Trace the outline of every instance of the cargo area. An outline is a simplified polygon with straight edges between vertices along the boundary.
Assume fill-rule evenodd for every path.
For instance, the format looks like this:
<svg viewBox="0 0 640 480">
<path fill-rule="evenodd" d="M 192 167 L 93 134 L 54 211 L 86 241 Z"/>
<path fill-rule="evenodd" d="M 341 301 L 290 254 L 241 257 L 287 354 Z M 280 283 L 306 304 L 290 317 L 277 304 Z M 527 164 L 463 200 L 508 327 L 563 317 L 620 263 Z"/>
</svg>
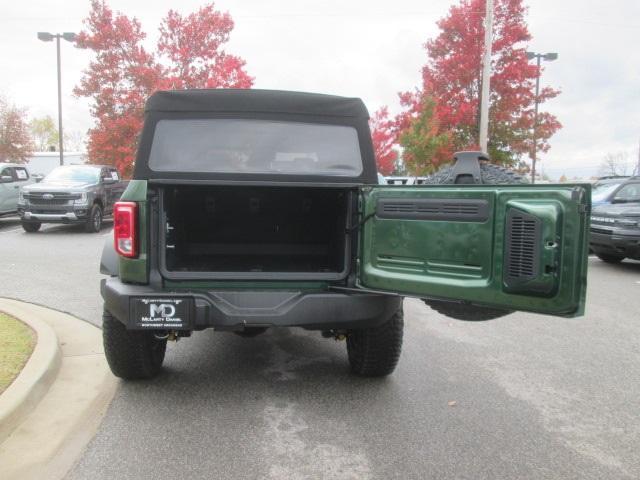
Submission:
<svg viewBox="0 0 640 480">
<path fill-rule="evenodd" d="M 162 204 L 165 215 L 162 230 L 164 236 L 165 268 L 169 273 L 210 272 L 214 278 L 216 272 L 242 273 L 242 278 L 261 277 L 269 273 L 307 274 L 311 278 L 338 278 L 346 271 L 347 253 L 347 219 L 350 194 L 348 190 L 335 188 L 291 187 L 209 186 L 173 186 L 164 188 Z"/>
</svg>

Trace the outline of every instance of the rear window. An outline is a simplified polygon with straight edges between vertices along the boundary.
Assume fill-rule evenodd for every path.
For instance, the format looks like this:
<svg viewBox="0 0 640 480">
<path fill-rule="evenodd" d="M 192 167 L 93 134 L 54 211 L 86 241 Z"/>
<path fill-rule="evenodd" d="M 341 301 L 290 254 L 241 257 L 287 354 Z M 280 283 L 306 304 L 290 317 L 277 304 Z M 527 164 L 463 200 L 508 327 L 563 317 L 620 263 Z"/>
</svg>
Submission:
<svg viewBox="0 0 640 480">
<path fill-rule="evenodd" d="M 362 161 L 356 128 L 348 126 L 241 119 L 174 119 L 159 121 L 156 125 L 148 164 L 152 170 L 162 172 L 239 173 L 311 174 L 335 176 L 359 176 L 362 172 Z"/>
</svg>

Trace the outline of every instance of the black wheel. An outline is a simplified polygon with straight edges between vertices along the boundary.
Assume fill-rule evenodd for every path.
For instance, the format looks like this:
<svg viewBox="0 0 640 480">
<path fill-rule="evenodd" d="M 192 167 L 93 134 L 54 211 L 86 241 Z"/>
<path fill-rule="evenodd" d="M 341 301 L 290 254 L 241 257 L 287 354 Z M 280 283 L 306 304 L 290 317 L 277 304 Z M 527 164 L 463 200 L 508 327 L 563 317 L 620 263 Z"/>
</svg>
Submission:
<svg viewBox="0 0 640 480">
<path fill-rule="evenodd" d="M 607 263 L 611 263 L 613 264 L 620 263 L 625 257 L 623 256 L 612 254 L 596 253 L 596 256 L 601 260 Z"/>
<path fill-rule="evenodd" d="M 519 174 L 504 167 L 484 162 L 480 162 L 480 174 L 483 184 L 518 184 L 529 183 L 528 180 Z M 453 183 L 451 176 L 454 165 L 446 165 L 433 174 L 429 176 L 425 179 L 425 183 L 434 184 L 442 184 Z"/>
<path fill-rule="evenodd" d="M 22 222 L 22 227 L 26 233 L 32 233 L 36 232 L 40 229 L 41 225 L 41 223 L 37 222 Z"/>
<path fill-rule="evenodd" d="M 86 222 L 85 229 L 88 233 L 96 233 L 100 231 L 102 224 L 103 215 L 102 213 L 102 209 L 99 205 L 95 204 L 92 207 L 89 215 Z"/>
<path fill-rule="evenodd" d="M 114 375 L 127 380 L 147 379 L 152 378 L 160 372 L 165 355 L 167 339 L 158 340 L 151 331 L 130 331 L 109 313 L 105 311 L 103 315 L 103 341 L 106 359 Z"/>
<path fill-rule="evenodd" d="M 498 318 L 513 313 L 509 310 L 497 309 L 455 303 L 435 300 L 431 300 L 423 299 L 425 303 L 438 312 L 448 317 L 460 320 L 473 321 L 484 321 Z M 504 167 L 480 161 L 480 176 L 483 184 L 516 184 L 529 183 L 526 179 L 519 174 Z M 442 184 L 453 183 L 452 175 L 454 164 L 445 166 L 427 178 L 425 183 L 434 184 Z M 463 176 L 464 180 L 462 183 L 473 183 L 473 177 L 469 176 Z"/>
<path fill-rule="evenodd" d="M 512 311 L 485 307 L 473 306 L 443 301 L 422 299 L 426 304 L 439 313 L 448 317 L 465 321 L 483 321 L 495 319 L 512 313 Z"/>
<path fill-rule="evenodd" d="M 383 324 L 376 327 L 354 330 L 348 332 L 346 341 L 347 345 L 348 357 L 352 372 L 358 375 L 370 377 L 376 377 L 388 375 L 393 372 L 398 362 L 401 353 L 403 334 L 403 310 L 401 305 L 391 318 Z"/>
</svg>

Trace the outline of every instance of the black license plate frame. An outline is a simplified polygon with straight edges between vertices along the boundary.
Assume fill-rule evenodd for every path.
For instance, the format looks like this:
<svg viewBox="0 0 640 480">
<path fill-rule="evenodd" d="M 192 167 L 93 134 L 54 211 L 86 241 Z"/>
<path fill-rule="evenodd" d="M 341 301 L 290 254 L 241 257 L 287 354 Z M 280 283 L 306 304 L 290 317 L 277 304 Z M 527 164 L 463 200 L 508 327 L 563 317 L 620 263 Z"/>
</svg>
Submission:
<svg viewBox="0 0 640 480">
<path fill-rule="evenodd" d="M 185 297 L 136 297 L 130 298 L 130 305 L 129 328 L 139 330 L 192 330 L 192 324 L 194 303 L 193 298 Z"/>
</svg>

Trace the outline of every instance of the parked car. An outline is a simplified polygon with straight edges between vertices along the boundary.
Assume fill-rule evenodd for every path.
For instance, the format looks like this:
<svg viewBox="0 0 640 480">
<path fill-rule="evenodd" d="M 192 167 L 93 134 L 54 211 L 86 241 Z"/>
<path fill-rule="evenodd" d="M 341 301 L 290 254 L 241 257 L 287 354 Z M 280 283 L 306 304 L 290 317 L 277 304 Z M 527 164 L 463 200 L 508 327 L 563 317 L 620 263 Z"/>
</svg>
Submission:
<svg viewBox="0 0 640 480">
<path fill-rule="evenodd" d="M 104 218 L 112 215 L 113 206 L 123 193 L 126 183 L 121 180 L 117 171 L 114 167 L 102 165 L 66 165 L 57 167 L 39 183 L 30 185 L 21 189 L 18 210 L 24 230 L 30 233 L 38 231 L 42 223 L 84 224 L 87 232 L 99 232 Z"/>
<path fill-rule="evenodd" d="M 640 177 L 618 176 L 613 177 L 604 177 L 595 182 L 592 191 L 592 206 L 615 203 L 614 200 L 616 197 L 623 198 L 632 190 L 636 187 L 625 188 L 626 185 L 632 184 L 640 184 Z"/>
<path fill-rule="evenodd" d="M 114 374 L 125 379 L 151 378 L 160 372 L 167 342 L 209 328 L 251 337 L 274 327 L 296 327 L 321 331 L 324 337 L 346 340 L 347 357 L 353 373 L 365 376 L 390 375 L 399 360 L 403 335 L 403 296 L 430 298 L 471 307 L 529 311 L 567 317 L 582 316 L 585 303 L 590 185 L 491 185 L 485 184 L 379 185 L 366 107 L 360 99 L 282 91 L 214 89 L 156 92 L 147 102 L 133 178 L 114 210 L 114 240 L 105 245 L 100 271 L 108 277 L 101 282 L 105 355 Z M 456 170 L 455 179 L 469 176 Z"/>
<path fill-rule="evenodd" d="M 36 178 L 30 174 L 28 168 L 23 165 L 11 163 L 0 163 L 0 216 L 13 215 L 18 212 L 18 205 L 20 188 L 36 182 Z"/>
<path fill-rule="evenodd" d="M 612 199 L 613 203 L 600 205 L 593 209 L 591 216 L 590 237 L 590 249 L 602 260 L 609 263 L 618 263 L 627 258 L 640 260 L 640 182 L 630 182 L 621 187 L 615 197 Z"/>
</svg>

